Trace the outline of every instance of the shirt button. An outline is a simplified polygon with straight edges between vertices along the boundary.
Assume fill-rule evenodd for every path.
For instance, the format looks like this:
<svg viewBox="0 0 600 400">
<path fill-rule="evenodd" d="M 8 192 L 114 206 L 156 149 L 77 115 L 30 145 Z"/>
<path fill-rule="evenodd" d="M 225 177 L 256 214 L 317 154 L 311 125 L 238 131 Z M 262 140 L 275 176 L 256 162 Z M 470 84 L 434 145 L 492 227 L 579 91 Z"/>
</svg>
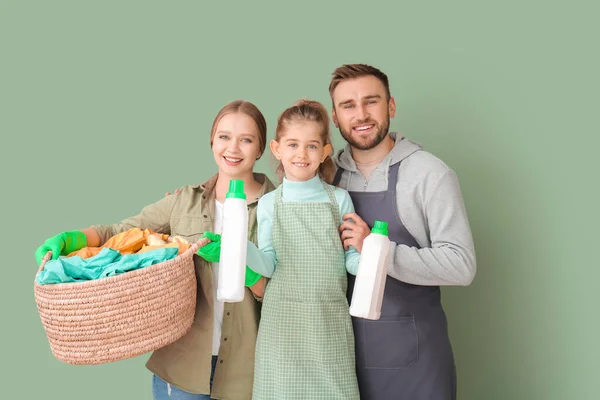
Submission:
<svg viewBox="0 0 600 400">
<path fill-rule="evenodd" d="M 224 363 L 223 362 L 223 360 L 220 360 L 220 364 Z"/>
<path fill-rule="evenodd" d="M 207 215 L 203 215 L 204 218 L 207 218 Z"/>
<path fill-rule="evenodd" d="M 226 312 L 228 313 L 225 315 L 230 316 L 230 312 Z"/>
<path fill-rule="evenodd" d="M 224 341 L 227 341 L 227 338 L 224 338 Z"/>
</svg>

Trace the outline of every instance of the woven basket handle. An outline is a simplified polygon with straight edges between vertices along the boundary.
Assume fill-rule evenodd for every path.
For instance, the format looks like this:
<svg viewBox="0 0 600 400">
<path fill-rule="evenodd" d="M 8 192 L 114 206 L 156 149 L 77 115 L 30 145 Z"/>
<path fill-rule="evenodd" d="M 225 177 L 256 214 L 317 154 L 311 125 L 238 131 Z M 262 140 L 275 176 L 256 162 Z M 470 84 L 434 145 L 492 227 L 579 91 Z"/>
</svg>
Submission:
<svg viewBox="0 0 600 400">
<path fill-rule="evenodd" d="M 52 255 L 52 251 L 48 251 L 42 259 L 38 271 L 38 273 L 42 271 L 46 262 L 47 262 L 51 259 Z"/>
<path fill-rule="evenodd" d="M 202 238 L 192 245 L 190 249 L 193 253 L 197 253 L 198 249 L 210 243 L 210 239 L 206 238 Z"/>
</svg>

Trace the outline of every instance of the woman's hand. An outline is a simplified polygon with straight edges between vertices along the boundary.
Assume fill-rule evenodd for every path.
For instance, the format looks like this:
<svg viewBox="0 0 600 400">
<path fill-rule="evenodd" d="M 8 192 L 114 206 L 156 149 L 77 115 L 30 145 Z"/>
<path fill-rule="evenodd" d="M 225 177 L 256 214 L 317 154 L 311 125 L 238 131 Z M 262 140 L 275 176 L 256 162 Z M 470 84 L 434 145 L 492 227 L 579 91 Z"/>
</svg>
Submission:
<svg viewBox="0 0 600 400">
<path fill-rule="evenodd" d="M 43 258 L 48 251 L 52 251 L 52 259 L 55 260 L 61 255 L 66 255 L 70 253 L 81 249 L 87 246 L 87 242 L 86 235 L 81 231 L 75 230 L 73 231 L 64 232 L 47 239 L 35 252 L 36 260 L 39 266 Z"/>
</svg>

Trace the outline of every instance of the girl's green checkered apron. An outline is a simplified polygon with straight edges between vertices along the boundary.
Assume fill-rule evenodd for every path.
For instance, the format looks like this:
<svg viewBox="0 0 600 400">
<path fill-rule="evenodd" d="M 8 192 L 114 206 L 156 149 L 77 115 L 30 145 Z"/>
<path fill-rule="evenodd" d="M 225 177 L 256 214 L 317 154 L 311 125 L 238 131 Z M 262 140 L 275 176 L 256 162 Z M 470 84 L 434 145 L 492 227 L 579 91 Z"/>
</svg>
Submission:
<svg viewBox="0 0 600 400">
<path fill-rule="evenodd" d="M 265 293 L 257 342 L 253 400 L 330 400 L 334 399 L 347 400 L 359 399 L 355 365 L 353 332 L 346 294 L 347 282 L 344 252 L 338 229 L 340 218 L 338 206 L 332 188 L 324 184 L 329 196 L 330 202 L 309 203 L 301 202 L 281 202 L 283 184 L 276 190 L 273 223 L 273 241 L 277 259 L 277 266 Z"/>
</svg>

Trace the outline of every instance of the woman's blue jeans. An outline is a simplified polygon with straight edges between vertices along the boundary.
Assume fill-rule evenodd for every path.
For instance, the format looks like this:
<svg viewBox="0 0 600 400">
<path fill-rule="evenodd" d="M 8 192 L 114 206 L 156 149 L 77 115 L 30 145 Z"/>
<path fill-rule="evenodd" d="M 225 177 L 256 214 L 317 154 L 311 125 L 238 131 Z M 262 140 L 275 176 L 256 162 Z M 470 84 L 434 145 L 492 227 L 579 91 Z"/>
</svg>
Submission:
<svg viewBox="0 0 600 400">
<path fill-rule="evenodd" d="M 154 400 L 167 400 L 171 399 L 180 400 L 209 400 L 211 399 L 210 395 L 189 393 L 174 386 L 168 383 L 156 375 L 153 375 L 153 381 L 152 388 Z M 210 386 L 212 391 L 212 386 L 216 363 L 217 361 L 217 356 L 213 356 L 210 381 Z"/>
</svg>

